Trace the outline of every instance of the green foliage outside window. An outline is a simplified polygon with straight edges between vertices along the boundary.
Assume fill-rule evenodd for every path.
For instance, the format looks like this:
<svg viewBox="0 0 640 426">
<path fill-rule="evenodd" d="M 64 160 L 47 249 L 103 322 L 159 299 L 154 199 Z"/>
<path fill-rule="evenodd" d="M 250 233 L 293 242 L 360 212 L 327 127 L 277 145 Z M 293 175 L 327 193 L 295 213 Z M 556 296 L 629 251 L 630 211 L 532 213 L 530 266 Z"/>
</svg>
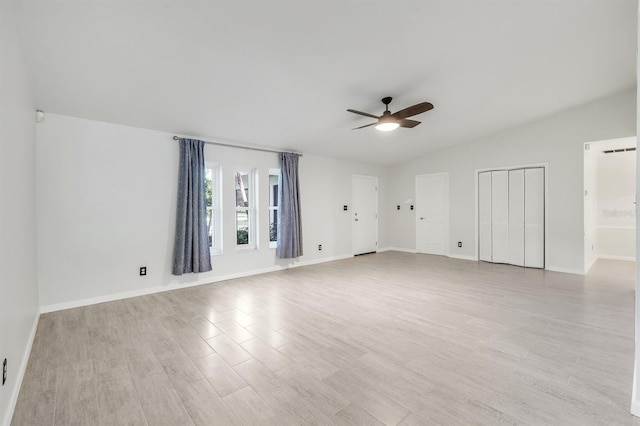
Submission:
<svg viewBox="0 0 640 426">
<path fill-rule="evenodd" d="M 249 244 L 249 237 L 248 230 L 238 230 L 237 233 L 237 245 L 245 245 Z"/>
</svg>

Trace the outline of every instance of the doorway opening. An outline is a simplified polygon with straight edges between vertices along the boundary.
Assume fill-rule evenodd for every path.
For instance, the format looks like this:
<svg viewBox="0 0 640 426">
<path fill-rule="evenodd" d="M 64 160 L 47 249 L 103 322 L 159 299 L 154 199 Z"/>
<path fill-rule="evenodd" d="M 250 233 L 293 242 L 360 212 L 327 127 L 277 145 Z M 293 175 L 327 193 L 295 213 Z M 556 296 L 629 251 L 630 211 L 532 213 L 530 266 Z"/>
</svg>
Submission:
<svg viewBox="0 0 640 426">
<path fill-rule="evenodd" d="M 636 154 L 637 142 L 636 137 L 623 138 L 585 143 L 584 148 L 584 272 L 588 273 L 592 266 L 599 258 L 630 261 L 635 261 L 636 255 L 635 243 L 636 239 Z"/>
</svg>

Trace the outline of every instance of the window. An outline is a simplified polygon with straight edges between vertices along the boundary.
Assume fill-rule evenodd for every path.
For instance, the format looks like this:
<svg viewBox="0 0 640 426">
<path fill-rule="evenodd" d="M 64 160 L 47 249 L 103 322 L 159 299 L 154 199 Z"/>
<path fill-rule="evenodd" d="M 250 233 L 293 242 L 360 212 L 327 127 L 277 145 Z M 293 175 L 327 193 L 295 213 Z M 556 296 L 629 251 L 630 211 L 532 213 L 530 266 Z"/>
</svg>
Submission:
<svg viewBox="0 0 640 426">
<path fill-rule="evenodd" d="M 222 254 L 222 235 L 221 231 L 222 227 L 221 192 L 221 179 L 220 166 L 216 163 L 206 162 L 205 167 L 206 210 L 208 235 L 211 254 Z"/>
<path fill-rule="evenodd" d="M 253 249 L 257 248 L 257 219 L 255 203 L 257 196 L 256 192 L 257 186 L 256 182 L 257 178 L 255 168 L 247 171 L 236 171 L 235 176 L 236 219 L 236 246 L 240 249 Z"/>
<path fill-rule="evenodd" d="M 269 240 L 269 247 L 275 248 L 277 244 L 278 222 L 278 194 L 280 175 L 280 169 L 270 169 L 269 172 Z"/>
</svg>

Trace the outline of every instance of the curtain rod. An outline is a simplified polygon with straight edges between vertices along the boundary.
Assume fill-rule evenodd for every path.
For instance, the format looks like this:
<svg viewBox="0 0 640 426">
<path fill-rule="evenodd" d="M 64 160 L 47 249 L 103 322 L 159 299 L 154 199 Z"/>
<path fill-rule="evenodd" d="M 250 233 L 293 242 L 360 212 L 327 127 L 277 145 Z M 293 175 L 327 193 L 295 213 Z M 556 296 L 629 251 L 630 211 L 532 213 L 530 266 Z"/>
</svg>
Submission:
<svg viewBox="0 0 640 426">
<path fill-rule="evenodd" d="M 242 145 L 231 144 L 227 143 L 208 141 L 202 141 L 206 144 L 209 144 L 228 147 L 245 149 L 259 151 L 275 153 L 279 153 L 283 151 L 274 150 L 266 148 L 261 148 Z M 178 140 L 182 138 L 177 136 L 173 136 L 173 140 Z M 302 157 L 303 157 L 303 154 L 297 153 L 293 153 Z"/>
</svg>

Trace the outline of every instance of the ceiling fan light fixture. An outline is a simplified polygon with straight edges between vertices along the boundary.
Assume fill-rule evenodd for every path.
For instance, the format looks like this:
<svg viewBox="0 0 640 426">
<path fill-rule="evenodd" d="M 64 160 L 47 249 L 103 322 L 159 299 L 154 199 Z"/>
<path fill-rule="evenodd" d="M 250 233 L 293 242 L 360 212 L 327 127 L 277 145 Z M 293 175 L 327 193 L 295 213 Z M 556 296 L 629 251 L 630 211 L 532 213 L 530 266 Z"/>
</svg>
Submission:
<svg viewBox="0 0 640 426">
<path fill-rule="evenodd" d="M 376 125 L 375 128 L 380 131 L 392 131 L 398 128 L 399 127 L 399 123 L 391 121 L 386 121 L 388 122 L 382 122 Z"/>
<path fill-rule="evenodd" d="M 376 115 L 351 109 L 346 110 L 349 112 L 379 120 L 376 122 L 357 127 L 351 130 L 356 130 L 374 126 L 377 130 L 389 132 L 394 130 L 399 127 L 408 128 L 413 128 L 421 123 L 419 121 L 408 119 L 408 118 L 428 111 L 433 109 L 433 104 L 426 102 L 422 102 L 401 110 L 394 113 L 390 112 L 388 107 L 393 98 L 389 97 L 384 97 L 381 102 L 385 105 L 385 110 L 381 116 L 376 116 Z"/>
</svg>

